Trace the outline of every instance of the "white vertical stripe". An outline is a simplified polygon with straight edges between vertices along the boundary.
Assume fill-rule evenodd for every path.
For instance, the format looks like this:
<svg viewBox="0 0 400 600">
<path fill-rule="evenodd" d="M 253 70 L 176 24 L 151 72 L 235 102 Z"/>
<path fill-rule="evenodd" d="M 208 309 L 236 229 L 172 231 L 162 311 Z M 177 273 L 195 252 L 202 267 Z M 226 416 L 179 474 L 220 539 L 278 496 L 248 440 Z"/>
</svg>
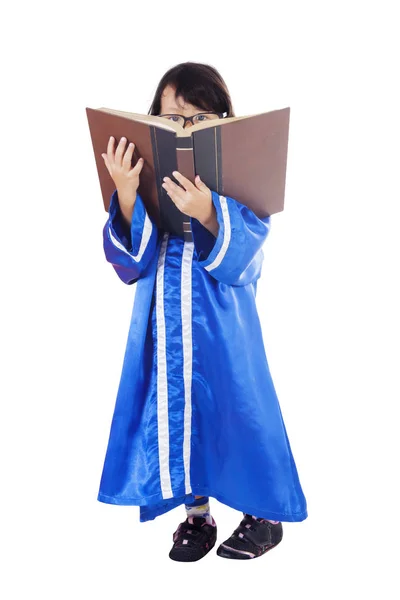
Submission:
<svg viewBox="0 0 400 600">
<path fill-rule="evenodd" d="M 166 348 L 166 330 L 164 310 L 164 275 L 166 248 L 168 243 L 169 233 L 165 233 L 163 239 L 160 250 L 157 269 L 156 296 L 157 340 L 157 407 L 158 429 L 158 439 L 160 480 L 162 495 L 164 499 L 173 497 L 169 464 L 169 427 L 168 404 L 168 386 L 167 371 Z"/>
<path fill-rule="evenodd" d="M 134 255 L 125 248 L 114 236 L 111 229 L 111 224 L 109 227 L 109 235 L 111 240 L 116 247 L 123 251 L 136 261 L 139 263 L 148 245 L 152 232 L 153 224 L 148 215 L 146 210 L 144 225 L 142 234 L 141 241 L 138 253 Z"/>
<path fill-rule="evenodd" d="M 109 235 L 112 242 L 115 246 L 127 254 L 132 257 L 131 253 L 115 238 L 112 232 L 111 227 L 112 226 L 109 226 L 108 231 L 109 231 Z"/>
<path fill-rule="evenodd" d="M 194 242 L 185 242 L 183 250 L 181 276 L 181 303 L 182 325 L 183 355 L 184 398 L 184 428 L 183 455 L 185 479 L 185 490 L 187 495 L 192 492 L 190 480 L 190 460 L 191 438 L 192 404 L 191 400 L 192 386 L 192 284 L 192 266 L 194 247 Z"/>
<path fill-rule="evenodd" d="M 229 211 L 226 198 L 223 196 L 219 196 L 220 205 L 221 205 L 224 227 L 224 236 L 222 245 L 218 253 L 213 262 L 209 265 L 204 267 L 208 272 L 218 267 L 222 261 L 225 255 L 229 245 L 231 237 L 231 228 Z"/>
</svg>

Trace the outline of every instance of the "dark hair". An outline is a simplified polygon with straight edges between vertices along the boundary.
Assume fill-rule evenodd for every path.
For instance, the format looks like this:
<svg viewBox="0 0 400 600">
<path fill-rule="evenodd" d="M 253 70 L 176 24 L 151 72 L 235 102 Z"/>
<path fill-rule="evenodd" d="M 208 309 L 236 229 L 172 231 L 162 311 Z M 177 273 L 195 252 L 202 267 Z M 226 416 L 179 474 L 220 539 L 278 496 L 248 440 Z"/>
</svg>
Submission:
<svg viewBox="0 0 400 600">
<path fill-rule="evenodd" d="M 205 64 L 190 62 L 185 62 L 177 65 L 166 72 L 158 84 L 153 101 L 149 110 L 149 115 L 159 115 L 161 112 L 161 97 L 165 88 L 169 85 L 175 88 L 175 98 L 182 97 L 184 101 L 196 106 L 206 111 L 210 110 L 220 113 L 227 112 L 227 117 L 234 117 L 234 113 L 230 96 L 228 89 L 223 79 L 217 70 L 212 66 Z"/>
</svg>

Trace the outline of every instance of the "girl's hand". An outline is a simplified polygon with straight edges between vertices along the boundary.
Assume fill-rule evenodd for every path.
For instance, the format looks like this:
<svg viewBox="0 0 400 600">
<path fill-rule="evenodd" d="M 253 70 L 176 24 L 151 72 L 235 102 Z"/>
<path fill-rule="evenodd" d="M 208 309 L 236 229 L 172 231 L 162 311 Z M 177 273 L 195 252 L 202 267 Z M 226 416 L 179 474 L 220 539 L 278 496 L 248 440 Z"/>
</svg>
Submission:
<svg viewBox="0 0 400 600">
<path fill-rule="evenodd" d="M 107 148 L 107 153 L 101 155 L 110 174 L 115 184 L 118 194 L 119 201 L 126 208 L 133 208 L 135 202 L 137 190 L 139 186 L 139 176 L 145 162 L 141 157 L 133 169 L 131 162 L 135 144 L 130 143 L 124 155 L 124 151 L 126 140 L 125 136 L 121 138 L 114 155 L 114 137 L 110 136 Z"/>
<path fill-rule="evenodd" d="M 172 172 L 174 176 L 184 188 L 183 190 L 168 177 L 164 177 L 164 182 L 162 186 L 180 211 L 188 216 L 195 218 L 204 225 L 213 220 L 215 208 L 212 202 L 212 197 L 211 190 L 201 181 L 199 175 L 196 176 L 194 185 L 185 177 L 176 171 Z"/>
</svg>

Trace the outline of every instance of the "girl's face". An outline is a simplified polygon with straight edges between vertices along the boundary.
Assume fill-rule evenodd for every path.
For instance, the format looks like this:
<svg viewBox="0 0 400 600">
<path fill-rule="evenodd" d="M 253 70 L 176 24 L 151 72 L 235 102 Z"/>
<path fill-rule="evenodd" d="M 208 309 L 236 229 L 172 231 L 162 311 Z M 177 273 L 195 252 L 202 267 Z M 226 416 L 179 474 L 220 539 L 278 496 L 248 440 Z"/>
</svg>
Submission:
<svg viewBox="0 0 400 600">
<path fill-rule="evenodd" d="M 177 114 L 182 115 L 188 117 L 204 112 L 205 110 L 191 104 L 185 102 L 182 97 L 175 98 L 175 92 L 174 88 L 168 85 L 164 90 L 161 97 L 161 114 Z M 188 120 L 186 123 L 186 127 L 192 126 Z"/>
</svg>

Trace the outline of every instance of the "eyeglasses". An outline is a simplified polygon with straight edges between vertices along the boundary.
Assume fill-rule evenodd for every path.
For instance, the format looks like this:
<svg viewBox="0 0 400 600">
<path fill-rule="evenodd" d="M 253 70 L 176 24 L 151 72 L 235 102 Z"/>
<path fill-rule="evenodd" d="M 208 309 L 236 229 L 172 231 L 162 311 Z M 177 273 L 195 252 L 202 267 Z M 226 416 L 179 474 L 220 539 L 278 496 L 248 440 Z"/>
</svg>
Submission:
<svg viewBox="0 0 400 600">
<path fill-rule="evenodd" d="M 162 114 L 157 116 L 161 117 L 166 118 L 175 122 L 179 124 L 184 128 L 189 120 L 193 125 L 211 120 L 227 117 L 227 112 L 222 113 L 218 113 L 210 111 L 206 111 L 208 112 L 199 113 L 190 117 L 186 117 L 182 115 L 174 114 Z"/>
</svg>

